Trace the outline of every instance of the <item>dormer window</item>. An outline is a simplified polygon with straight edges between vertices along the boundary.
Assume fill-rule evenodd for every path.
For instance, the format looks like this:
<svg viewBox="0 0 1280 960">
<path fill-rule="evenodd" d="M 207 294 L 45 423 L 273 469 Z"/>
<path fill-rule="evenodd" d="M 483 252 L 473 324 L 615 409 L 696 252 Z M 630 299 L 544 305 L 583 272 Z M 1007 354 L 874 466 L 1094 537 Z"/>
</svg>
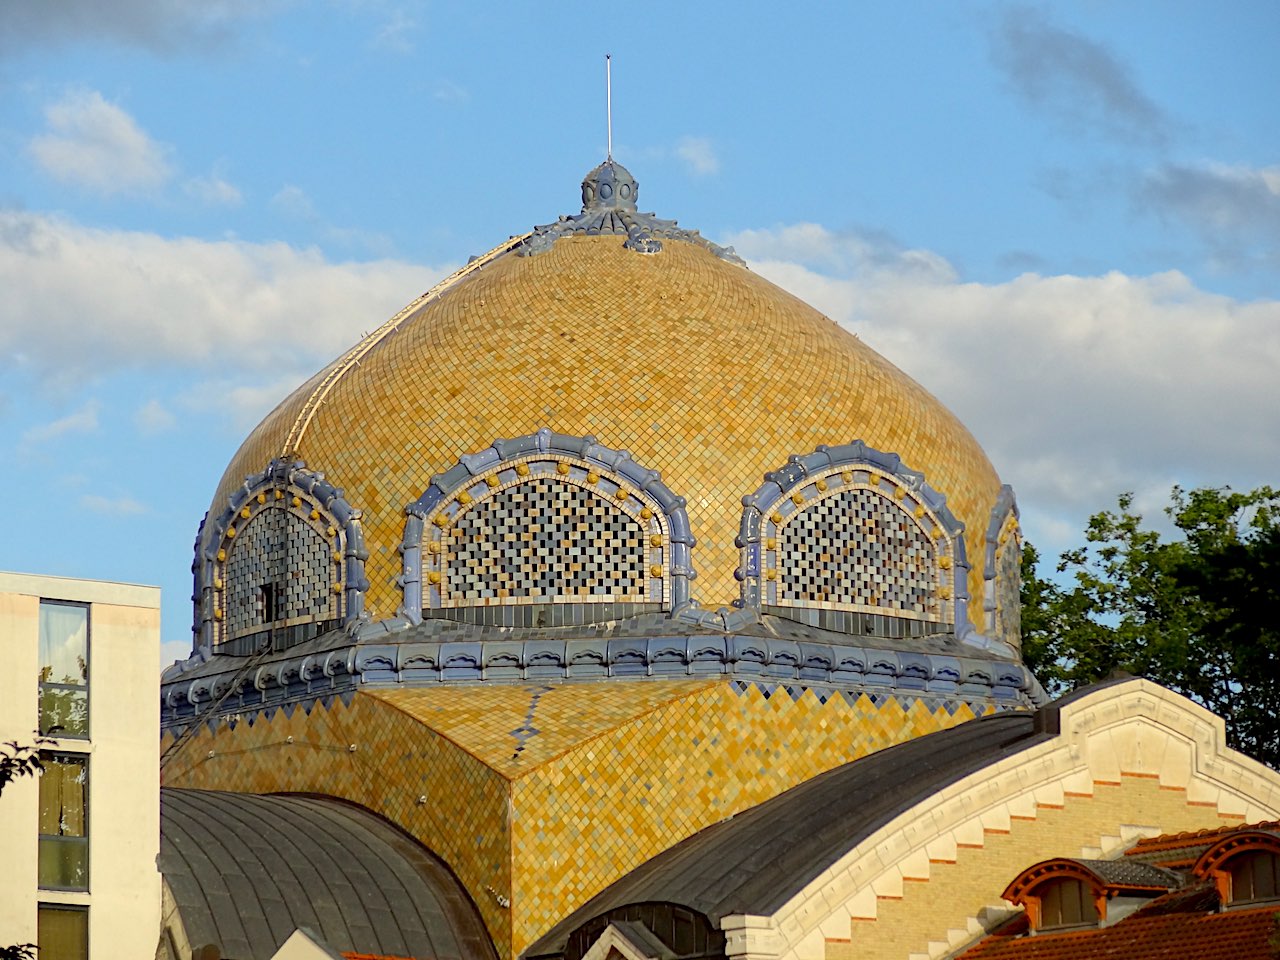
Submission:
<svg viewBox="0 0 1280 960">
<path fill-rule="evenodd" d="M 1202 853 L 1192 871 L 1198 878 L 1213 879 L 1224 908 L 1247 907 L 1280 902 L 1280 833 L 1275 830 L 1275 824 L 1264 824 L 1262 829 L 1248 829 L 1229 833 Z"/>
<path fill-rule="evenodd" d="M 1022 872 L 1006 889 L 1003 896 L 1010 903 L 1025 906 L 1029 926 L 1034 933 L 1057 932 L 1106 926 L 1118 921 L 1154 898 L 1178 886 L 1179 878 L 1171 871 L 1144 863 L 1070 858 L 1058 858 L 1033 865 Z"/>
<path fill-rule="evenodd" d="M 1035 892 L 1039 900 L 1039 922 L 1036 929 L 1047 931 L 1097 926 L 1100 917 L 1093 891 L 1081 880 L 1069 878 L 1049 880 L 1038 886 Z"/>
<path fill-rule="evenodd" d="M 1224 866 L 1230 877 L 1229 906 L 1250 905 L 1280 901 L 1280 855 L 1267 851 L 1253 851 L 1240 854 L 1230 859 Z"/>
</svg>

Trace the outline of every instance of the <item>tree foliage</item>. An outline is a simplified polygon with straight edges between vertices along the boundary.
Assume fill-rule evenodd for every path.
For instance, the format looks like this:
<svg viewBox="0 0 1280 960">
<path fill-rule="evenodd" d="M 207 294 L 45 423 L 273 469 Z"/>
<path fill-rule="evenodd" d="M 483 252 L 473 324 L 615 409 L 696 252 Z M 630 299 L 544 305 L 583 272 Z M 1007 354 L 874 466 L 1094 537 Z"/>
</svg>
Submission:
<svg viewBox="0 0 1280 960">
<path fill-rule="evenodd" d="M 38 744 L 29 746 L 20 744 L 16 741 L 0 742 L 0 793 L 12 782 L 24 776 L 37 776 L 43 768 L 38 751 Z"/>
<path fill-rule="evenodd" d="M 1132 494 L 1120 495 L 1116 509 L 1095 514 L 1087 523 L 1084 546 L 1063 553 L 1056 567 L 1062 582 L 1039 576 L 1036 548 L 1027 543 L 1023 556 L 1023 650 L 1027 664 L 1054 695 L 1123 672 L 1149 678 L 1187 696 L 1225 718 L 1232 746 L 1280 769 L 1280 492 L 1267 486 L 1245 493 L 1209 488 L 1186 491 L 1175 486 L 1167 512 L 1178 535 L 1166 540 L 1134 511 Z"/>
<path fill-rule="evenodd" d="M 38 752 L 39 744 L 47 741 L 37 738 L 37 743 L 31 746 L 23 745 L 15 741 L 10 741 L 0 744 L 0 793 L 15 780 L 25 776 L 37 776 L 43 768 Z M 0 947 L 0 960 L 34 960 L 37 954 L 35 945 L 29 943 L 4 947 Z"/>
</svg>

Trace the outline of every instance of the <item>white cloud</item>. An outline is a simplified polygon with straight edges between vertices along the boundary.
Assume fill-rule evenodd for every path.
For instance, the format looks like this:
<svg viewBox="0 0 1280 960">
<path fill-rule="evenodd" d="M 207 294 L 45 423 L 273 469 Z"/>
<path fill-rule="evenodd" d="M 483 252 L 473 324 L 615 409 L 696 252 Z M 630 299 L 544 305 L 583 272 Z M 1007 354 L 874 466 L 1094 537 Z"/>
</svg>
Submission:
<svg viewBox="0 0 1280 960">
<path fill-rule="evenodd" d="M 836 279 L 842 277 L 866 277 L 883 274 L 909 275 L 920 281 L 949 282 L 956 279 L 954 268 L 945 258 L 928 250 L 904 248 L 886 234 L 876 232 L 832 231 L 819 224 L 801 223 L 770 228 L 741 231 L 730 238 L 737 252 L 749 260 L 763 260 L 779 264 L 780 269 L 807 269 L 816 275 Z"/>
<path fill-rule="evenodd" d="M 442 80 L 435 85 L 432 94 L 433 99 L 445 103 L 466 103 L 470 98 L 470 94 L 467 89 L 449 80 Z"/>
<path fill-rule="evenodd" d="M 33 138 L 28 145 L 31 154 L 44 172 L 56 179 L 106 195 L 150 190 L 163 186 L 172 176 L 167 147 L 153 141 L 122 108 L 106 101 L 98 91 L 74 91 L 46 107 L 45 114 L 48 131 Z"/>
<path fill-rule="evenodd" d="M 241 376 L 240 379 L 214 378 L 203 380 L 192 387 L 179 399 L 183 407 L 193 412 L 216 410 L 238 431 L 247 431 L 259 423 L 276 405 L 316 371 L 319 364 L 335 358 L 331 356 L 321 361 L 313 359 L 293 365 L 274 376 L 264 376 L 264 372 L 257 371 L 250 377 Z"/>
<path fill-rule="evenodd" d="M 384 235 L 360 229 L 335 226 L 323 218 L 310 197 L 302 188 L 292 184 L 286 184 L 270 199 L 269 206 L 274 212 L 283 217 L 309 226 L 318 238 L 328 243 L 347 248 L 384 255 L 389 253 L 392 245 Z"/>
<path fill-rule="evenodd" d="M 50 422 L 34 426 L 26 430 L 21 437 L 20 447 L 28 449 L 54 441 L 69 434 L 96 432 L 99 426 L 99 412 L 102 405 L 95 399 L 90 399 L 79 409 L 65 416 Z"/>
<path fill-rule="evenodd" d="M 1275 370 L 1280 370 L 1280 301 L 1243 302 L 1203 291 L 1177 271 L 1136 278 L 1115 272 L 1100 276 L 1042 276 L 1029 273 L 1003 284 L 960 283 L 943 259 L 924 251 L 902 251 L 830 233 L 812 224 L 724 238 L 746 253 L 752 268 L 803 298 L 851 330 L 941 398 L 973 432 L 1044 531 L 1067 516 L 1078 537 L 1081 517 L 1112 505 L 1118 492 L 1136 489 L 1142 502 L 1163 503 L 1172 483 L 1254 486 L 1273 476 L 1280 454 L 1280 403 L 1276 402 Z M 923 273 L 903 268 L 903 262 L 929 264 Z"/>
<path fill-rule="evenodd" d="M 304 190 L 294 184 L 286 184 L 269 200 L 269 205 L 272 210 L 284 216 L 308 221 L 317 219 L 318 215 L 312 202 Z"/>
<path fill-rule="evenodd" d="M 720 161 L 710 140 L 704 137 L 685 136 L 675 146 L 675 155 L 683 161 L 690 172 L 698 176 L 716 175 L 720 170 Z"/>
<path fill-rule="evenodd" d="M 80 505 L 86 509 L 99 514 L 119 516 L 133 516 L 146 513 L 148 509 L 141 503 L 128 497 L 111 498 L 95 494 L 85 494 L 80 497 Z"/>
<path fill-rule="evenodd" d="M 392 9 L 375 34 L 373 44 L 376 48 L 399 54 L 408 54 L 414 50 L 414 37 L 419 29 L 419 21 L 406 9 Z"/>
<path fill-rule="evenodd" d="M 24 49 L 42 44 L 58 44 L 86 40 L 94 42 L 110 41 L 139 46 L 166 53 L 182 49 L 207 50 L 221 45 L 231 38 L 240 20 L 262 15 L 283 4 L 283 0 L 110 0 L 58 0 L 54 2 L 14 2 L 4 5 L 5 29 L 0 30 L 0 48 Z"/>
<path fill-rule="evenodd" d="M 209 206 L 238 206 L 244 201 L 240 190 L 217 173 L 213 173 L 206 177 L 191 177 L 183 184 L 186 194 Z"/>
<path fill-rule="evenodd" d="M 177 421 L 174 415 L 157 400 L 152 399 L 135 411 L 134 418 L 135 425 L 141 433 L 151 435 L 165 432 L 173 428 Z"/>
<path fill-rule="evenodd" d="M 163 238 L 149 233 L 92 229 L 45 215 L 0 210 L 0 356 L 22 353 L 26 369 L 46 380 L 85 377 L 124 369 L 188 367 L 221 375 L 234 368 L 245 382 L 284 371 L 313 372 L 433 283 L 445 271 L 392 260 L 332 263 L 315 250 L 300 250 L 286 244 Z"/>
</svg>

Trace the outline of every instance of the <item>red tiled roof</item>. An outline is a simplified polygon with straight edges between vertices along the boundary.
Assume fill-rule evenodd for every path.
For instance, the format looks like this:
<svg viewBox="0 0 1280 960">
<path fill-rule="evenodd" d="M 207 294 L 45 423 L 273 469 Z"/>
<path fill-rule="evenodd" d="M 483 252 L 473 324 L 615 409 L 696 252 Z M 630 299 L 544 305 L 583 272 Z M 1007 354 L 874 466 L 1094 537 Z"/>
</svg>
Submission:
<svg viewBox="0 0 1280 960">
<path fill-rule="evenodd" d="M 1181 847 L 1201 846 L 1208 842 L 1228 834 L 1248 830 L 1256 830 L 1267 831 L 1280 829 L 1280 820 L 1247 824 L 1235 824 L 1189 832 L 1174 834 L 1167 834 L 1140 840 L 1125 855 L 1136 856 L 1151 852 L 1177 849 Z"/>
<path fill-rule="evenodd" d="M 1020 926 L 1025 932 L 1025 924 L 1012 924 L 961 955 L 962 960 L 1168 960 L 1172 958 L 1195 958 L 1199 960 L 1274 960 L 1275 954 L 1267 943 L 1276 929 L 1280 908 L 1273 906 L 1211 914 L 1181 913 L 1131 916 L 1111 927 L 1091 930 L 1017 937 L 1012 935 Z"/>
<path fill-rule="evenodd" d="M 414 958 L 388 955 L 379 955 L 349 952 L 344 952 L 340 955 L 346 960 L 414 960 Z"/>
</svg>

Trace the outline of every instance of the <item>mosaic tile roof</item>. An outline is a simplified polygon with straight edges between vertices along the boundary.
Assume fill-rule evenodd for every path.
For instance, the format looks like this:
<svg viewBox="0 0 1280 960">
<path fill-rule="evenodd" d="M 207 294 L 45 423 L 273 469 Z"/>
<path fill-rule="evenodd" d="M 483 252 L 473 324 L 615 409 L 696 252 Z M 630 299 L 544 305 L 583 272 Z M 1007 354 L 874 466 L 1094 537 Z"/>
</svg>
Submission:
<svg viewBox="0 0 1280 960">
<path fill-rule="evenodd" d="M 900 743 L 830 770 L 749 809 L 711 825 L 631 871 L 560 922 L 526 951 L 530 958 L 558 956 L 568 935 L 592 918 L 629 904 L 667 902 L 686 906 L 716 923 L 733 912 L 768 917 L 867 835 L 934 792 L 1003 757 L 1010 756 L 1041 741 L 1033 715 L 1008 713 L 969 722 Z"/>
<path fill-rule="evenodd" d="M 196 729 L 183 743 L 166 736 L 162 777 L 166 786 L 259 793 L 321 793 L 356 803 L 398 824 L 446 862 L 472 897 L 502 958 L 513 958 L 567 914 L 649 858 L 703 829 L 850 760 L 941 729 L 960 727 L 992 707 L 869 695 L 820 697 L 816 692 L 721 679 L 639 679 L 635 682 L 535 683 L 461 687 L 429 686 L 368 687 L 361 693 L 272 710 Z"/>
<path fill-rule="evenodd" d="M 367 544 L 368 610 L 377 619 L 395 614 L 405 507 L 427 490 L 433 476 L 500 437 L 521 436 L 546 427 L 629 451 L 636 462 L 659 471 L 668 488 L 684 498 L 695 538 L 693 595 L 712 607 L 737 599 L 738 530 L 743 498 L 790 456 L 860 439 L 879 450 L 896 452 L 938 492 L 965 526 L 969 557 L 983 557 L 983 536 L 1001 484 L 975 438 L 934 397 L 848 331 L 791 295 L 722 256 L 706 242 L 672 230 L 656 252 L 627 249 L 618 232 L 566 233 L 531 256 L 516 255 L 529 235 L 513 238 L 415 302 L 289 396 L 249 435 L 220 481 L 212 512 L 218 514 L 230 492 L 276 457 L 298 457 L 339 487 L 362 513 Z M 983 597 L 982 566 L 976 563 L 968 584 L 975 601 Z"/>
</svg>

